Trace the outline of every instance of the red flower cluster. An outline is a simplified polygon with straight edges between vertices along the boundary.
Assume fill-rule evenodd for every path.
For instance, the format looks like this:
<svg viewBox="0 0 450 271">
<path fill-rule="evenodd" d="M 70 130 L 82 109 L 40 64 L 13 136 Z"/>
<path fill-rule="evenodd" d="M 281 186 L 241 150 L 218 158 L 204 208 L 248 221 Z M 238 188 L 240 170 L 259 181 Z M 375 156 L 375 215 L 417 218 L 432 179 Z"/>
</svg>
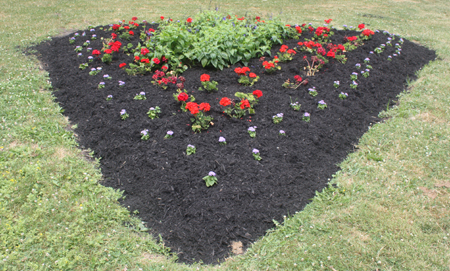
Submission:
<svg viewBox="0 0 450 271">
<path fill-rule="evenodd" d="M 111 46 L 112 51 L 117 52 L 118 52 L 122 45 L 122 43 L 118 41 L 112 42 L 112 41 L 107 44 L 110 46 Z"/>
<path fill-rule="evenodd" d="M 194 102 L 187 102 L 185 108 L 189 110 L 191 114 L 195 115 L 202 111 L 206 112 L 210 110 L 210 104 L 208 103 L 201 103 L 200 105 Z"/>
<path fill-rule="evenodd" d="M 110 49 L 106 49 L 104 52 L 107 54 L 111 54 L 112 52 L 112 50 Z"/>
<path fill-rule="evenodd" d="M 254 73 L 249 73 L 249 77 L 251 78 L 255 78 L 258 76 Z"/>
<path fill-rule="evenodd" d="M 263 94 L 261 90 L 254 90 L 252 94 L 256 96 L 258 99 L 262 96 L 263 96 Z"/>
<path fill-rule="evenodd" d="M 354 36 L 350 37 L 345 38 L 349 41 L 354 41 L 358 39 L 358 37 L 357 36 Z"/>
<path fill-rule="evenodd" d="M 147 48 L 143 47 L 145 48 L 141 48 L 141 55 L 145 55 L 144 56 L 148 54 L 150 52 Z"/>
<path fill-rule="evenodd" d="M 112 27 L 113 30 L 115 31 L 119 29 L 120 27 L 120 25 L 118 24 L 114 24 Z"/>
<path fill-rule="evenodd" d="M 225 107 L 231 104 L 231 100 L 229 98 L 225 97 L 224 97 L 220 100 L 219 104 Z"/>
<path fill-rule="evenodd" d="M 315 32 L 315 33 L 317 36 L 321 36 L 323 33 L 324 31 L 325 33 L 325 35 L 330 32 L 330 29 L 327 27 L 318 27 Z"/>
<path fill-rule="evenodd" d="M 369 29 L 366 29 L 362 31 L 362 35 L 363 35 L 367 37 L 371 37 L 369 36 L 374 35 L 374 32 L 373 31 Z"/>
<path fill-rule="evenodd" d="M 360 30 L 364 29 L 365 28 L 365 24 L 359 24 L 358 27 Z"/>
<path fill-rule="evenodd" d="M 267 70 L 275 67 L 274 63 L 266 61 L 265 60 L 262 64 L 265 69 Z"/>
<path fill-rule="evenodd" d="M 132 31 L 127 32 L 130 34 L 128 35 L 134 35 L 134 32 Z"/>
<path fill-rule="evenodd" d="M 297 26 L 295 28 L 297 32 L 297 33 L 301 34 L 302 32 L 302 31 L 301 27 Z"/>
<path fill-rule="evenodd" d="M 159 64 L 160 62 L 161 61 L 157 58 L 155 58 L 152 60 L 155 64 Z"/>
<path fill-rule="evenodd" d="M 117 38 L 117 34 L 113 33 L 111 33 L 111 35 L 112 39 L 116 39 Z"/>
<path fill-rule="evenodd" d="M 202 82 L 209 81 L 210 81 L 210 76 L 207 74 L 202 74 L 200 77 L 200 79 Z"/>
<path fill-rule="evenodd" d="M 302 77 L 298 76 L 300 75 L 295 75 L 294 78 L 298 83 L 302 81 Z"/>
<path fill-rule="evenodd" d="M 186 21 L 188 22 L 186 23 L 192 23 L 192 18 L 189 17 Z"/>
<path fill-rule="evenodd" d="M 311 34 L 314 30 L 314 28 L 312 26 L 309 26 L 308 28 Z"/>
<path fill-rule="evenodd" d="M 306 47 L 311 49 L 312 48 L 314 47 L 319 48 L 317 47 L 321 47 L 323 46 L 319 43 L 315 43 L 314 41 L 310 41 L 306 42 L 298 42 L 298 45 L 301 46 L 306 46 Z"/>
<path fill-rule="evenodd" d="M 143 58 L 140 60 L 142 64 L 143 63 L 149 64 L 150 60 L 149 62 L 149 59 L 145 58 Z"/>
<path fill-rule="evenodd" d="M 136 17 L 132 17 L 132 20 L 135 21 L 139 18 Z"/>
<path fill-rule="evenodd" d="M 121 63 L 119 66 L 119 68 L 121 68 L 127 65 L 126 63 Z"/>
<path fill-rule="evenodd" d="M 189 97 L 186 93 L 182 92 L 178 95 L 178 98 L 177 96 L 178 101 L 182 101 L 183 102 L 187 100 L 188 100 Z"/>
<path fill-rule="evenodd" d="M 245 73 L 250 72 L 250 68 L 246 67 L 241 67 L 243 68 L 238 67 L 237 68 L 236 67 L 234 71 L 236 71 L 234 72 L 241 76 L 246 76 L 247 74 Z"/>
<path fill-rule="evenodd" d="M 287 45 L 282 45 L 279 51 L 282 53 L 285 53 L 287 51 L 288 47 Z"/>
<path fill-rule="evenodd" d="M 326 24 L 328 24 L 333 20 L 331 19 L 327 19 L 329 20 L 324 20 Z"/>
<path fill-rule="evenodd" d="M 241 109 L 250 108 L 250 104 L 248 100 L 246 99 L 245 99 L 241 101 L 240 106 Z"/>
<path fill-rule="evenodd" d="M 157 69 L 152 77 L 152 79 L 157 80 L 160 78 L 164 77 L 165 75 L 165 73 L 161 71 L 158 70 Z"/>
<path fill-rule="evenodd" d="M 92 55 L 97 56 L 97 57 L 102 53 L 98 50 L 93 50 L 92 53 Z"/>
</svg>

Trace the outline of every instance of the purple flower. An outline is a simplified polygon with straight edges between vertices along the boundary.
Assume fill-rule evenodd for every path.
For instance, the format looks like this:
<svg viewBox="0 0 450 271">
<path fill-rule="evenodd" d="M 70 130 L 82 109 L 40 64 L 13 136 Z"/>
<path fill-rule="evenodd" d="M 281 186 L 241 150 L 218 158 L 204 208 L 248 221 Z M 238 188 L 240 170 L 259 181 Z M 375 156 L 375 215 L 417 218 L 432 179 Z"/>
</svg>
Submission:
<svg viewBox="0 0 450 271">
<path fill-rule="evenodd" d="M 93 59 L 93 56 L 88 56 L 88 59 L 91 60 Z M 93 70 L 95 70 L 94 68 Z"/>
<path fill-rule="evenodd" d="M 94 68 L 92 68 L 91 71 L 96 71 L 96 69 Z"/>
<path fill-rule="evenodd" d="M 317 102 L 322 105 L 326 105 L 327 104 L 323 101 L 325 100 L 320 100 L 322 101 Z"/>
<path fill-rule="evenodd" d="M 284 130 L 280 130 L 279 133 L 281 134 L 285 134 L 285 131 Z"/>
<path fill-rule="evenodd" d="M 172 131 L 167 131 L 167 135 L 172 136 L 174 132 Z"/>
<path fill-rule="evenodd" d="M 359 84 L 355 81 L 353 81 L 352 84 L 357 86 Z"/>
<path fill-rule="evenodd" d="M 222 143 L 226 142 L 226 139 L 223 137 L 219 137 L 219 142 Z"/>
<path fill-rule="evenodd" d="M 123 108 L 120 112 L 120 115 L 122 115 L 126 114 L 126 110 L 124 109 Z"/>
<path fill-rule="evenodd" d="M 211 170 L 208 174 L 210 176 L 214 176 L 212 177 L 216 176 L 216 173 L 212 171 Z"/>
<path fill-rule="evenodd" d="M 249 127 L 248 130 L 248 131 L 253 132 L 255 132 L 255 129 L 258 127 L 254 126 L 251 126 L 253 127 Z"/>
<path fill-rule="evenodd" d="M 365 58 L 364 61 L 369 62 L 371 60 L 369 58 Z"/>
<path fill-rule="evenodd" d="M 90 29 L 91 32 L 94 32 L 96 30 L 94 29 Z"/>
<path fill-rule="evenodd" d="M 141 131 L 141 133 L 144 137 L 145 136 L 148 134 L 148 129 L 144 129 L 146 130 Z"/>
<path fill-rule="evenodd" d="M 370 50 L 369 54 L 373 54 L 375 52 L 371 51 Z"/>
<path fill-rule="evenodd" d="M 100 82 L 99 85 L 105 85 L 105 82 Z"/>
<path fill-rule="evenodd" d="M 310 117 L 310 114 L 307 112 L 305 112 L 304 115 L 304 117 Z"/>
<path fill-rule="evenodd" d="M 108 78 L 109 76 L 110 75 L 106 74 L 102 76 L 105 78 Z"/>
<path fill-rule="evenodd" d="M 357 77 L 358 73 L 354 72 L 353 72 L 352 75 L 356 75 Z"/>
<path fill-rule="evenodd" d="M 190 144 L 188 144 L 187 148 L 195 148 L 195 146 Z"/>
<path fill-rule="evenodd" d="M 97 67 L 98 72 L 99 71 L 103 69 L 101 67 Z"/>
<path fill-rule="evenodd" d="M 113 95 L 108 95 L 107 97 L 108 99 L 112 99 L 113 97 Z"/>
<path fill-rule="evenodd" d="M 140 92 L 139 95 L 145 96 L 145 92 Z"/>
<path fill-rule="evenodd" d="M 278 113 L 276 116 L 279 118 L 283 118 L 283 113 Z"/>
<path fill-rule="evenodd" d="M 340 81 L 334 81 L 334 84 L 339 85 L 340 85 Z"/>
<path fill-rule="evenodd" d="M 120 86 L 121 86 L 125 85 L 125 82 L 121 81 L 118 81 L 119 85 Z"/>
<path fill-rule="evenodd" d="M 75 37 L 72 37 L 69 39 L 74 40 L 75 40 Z"/>
<path fill-rule="evenodd" d="M 90 41 L 88 40 L 86 40 L 86 43 L 90 43 Z"/>
<path fill-rule="evenodd" d="M 96 38 L 96 35 L 94 34 L 93 33 L 92 38 Z"/>
<path fill-rule="evenodd" d="M 75 33 L 74 36 L 79 36 L 79 33 Z"/>
<path fill-rule="evenodd" d="M 259 150 L 258 149 L 254 149 L 251 151 L 255 154 L 258 154 L 259 152 Z"/>
<path fill-rule="evenodd" d="M 348 93 L 345 93 L 341 92 L 342 95 L 348 96 Z"/>
<path fill-rule="evenodd" d="M 82 53 L 78 53 L 78 56 L 82 56 Z"/>
<path fill-rule="evenodd" d="M 361 65 L 360 63 L 356 63 L 355 65 L 358 69 L 359 67 L 360 69 Z"/>
</svg>

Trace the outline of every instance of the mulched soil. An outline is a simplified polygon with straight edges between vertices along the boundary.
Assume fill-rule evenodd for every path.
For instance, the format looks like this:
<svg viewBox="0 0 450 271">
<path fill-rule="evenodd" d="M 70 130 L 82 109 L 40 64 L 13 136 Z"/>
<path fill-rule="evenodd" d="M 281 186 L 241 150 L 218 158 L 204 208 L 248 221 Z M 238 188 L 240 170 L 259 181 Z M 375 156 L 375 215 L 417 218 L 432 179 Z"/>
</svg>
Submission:
<svg viewBox="0 0 450 271">
<path fill-rule="evenodd" d="M 307 77 L 303 68 L 306 63 L 302 58 L 306 53 L 298 53 L 291 62 L 281 63 L 281 70 L 266 75 L 259 59 L 252 60 L 248 65 L 261 78 L 252 88 L 238 85 L 234 68 L 242 65 L 235 65 L 220 71 L 193 66 L 184 73 L 186 89 L 196 97 L 196 102 L 210 102 L 214 125 L 202 133 L 194 134 L 190 126 L 190 113 L 180 112 L 180 105 L 172 96 L 177 88 L 172 84 L 166 91 L 151 84 L 151 74 L 131 76 L 118 67 L 119 63 L 132 61 L 132 56 L 116 53 L 110 66 L 96 60 L 85 70 L 79 70 L 78 65 L 85 62 L 90 54 L 84 48 L 82 57 L 77 57 L 74 47 L 80 45 L 94 33 L 99 37 L 110 37 L 110 33 L 96 28 L 95 32 L 86 31 L 86 37 L 78 37 L 74 44 L 70 44 L 67 36 L 44 42 L 34 48 L 45 69 L 49 72 L 56 99 L 72 123 L 78 125 L 76 131 L 80 147 L 92 149 L 101 161 L 104 185 L 124 191 L 123 205 L 131 211 L 138 210 L 140 217 L 155 236 L 161 235 L 166 245 L 178 254 L 180 261 L 188 263 L 199 261 L 206 263 L 217 263 L 229 255 L 231 241 L 241 241 L 245 248 L 275 226 L 273 220 L 282 221 L 284 216 L 302 210 L 316 192 L 323 189 L 342 162 L 371 124 L 379 122 L 378 113 L 393 103 L 400 92 L 405 91 L 405 80 L 415 78 L 415 72 L 436 57 L 435 52 L 406 40 L 402 46 L 402 53 L 387 62 L 388 55 L 393 55 L 395 48 L 387 46 L 381 55 L 369 53 L 381 44 L 385 44 L 389 35 L 378 33 L 362 46 L 347 54 L 348 60 L 345 65 L 331 60 L 315 76 Z M 233 98 L 236 91 L 248 93 L 259 88 L 263 93 L 254 115 L 234 120 L 223 114 L 219 101 L 223 96 Z M 368 78 L 359 76 L 357 89 L 350 88 L 350 73 L 361 71 L 354 67 L 368 57 L 373 68 Z M 208 73 L 218 84 L 219 92 L 200 92 L 200 74 Z M 295 89 L 282 88 L 282 83 L 298 74 L 309 80 L 309 84 Z M 359 35 L 353 31 L 336 31 L 331 41 L 335 44 L 342 43 L 344 36 Z M 217 172 L 218 184 L 208 188 L 202 178 L 212 171 Z M 145 115 L 149 108 L 159 106 L 162 111 L 160 118 L 152 120 Z M 300 40 L 288 40 L 284 43 L 291 48 L 312 35 L 305 33 Z M 186 148 L 189 143 L 197 147 L 197 154 L 186 156 Z M 272 123 L 272 116 L 284 112 L 284 120 L 278 124 Z M 94 77 L 87 74 L 92 67 L 103 67 L 102 72 Z M 301 102 L 301 111 L 294 111 L 289 105 L 291 100 Z M 257 138 L 251 138 L 247 132 L 249 126 L 257 126 Z M 140 130 L 149 129 L 150 139 L 146 141 L 141 140 Z M 263 159 L 257 162 L 251 154 L 254 148 L 259 150 Z M 101 39 L 91 40 L 92 49 L 101 49 Z M 125 108 L 131 117 L 123 121 L 118 113 Z M 148 98 L 142 101 L 132 100 L 142 90 Z M 315 86 L 319 94 L 314 98 L 308 94 L 308 88 Z M 324 110 L 317 109 L 317 103 L 323 99 L 329 107 Z M 309 123 L 301 120 L 305 111 L 312 115 Z M 175 133 L 172 139 L 163 139 L 168 129 Z M 338 96 L 341 91 L 349 94 L 348 99 L 342 101 Z M 227 144 L 223 146 L 217 142 L 220 136 L 226 137 Z M 96 88 L 100 81 L 107 83 L 104 89 Z M 137 44 L 140 30 L 130 42 Z M 342 84 L 337 90 L 333 85 L 336 79 Z M 274 56 L 281 46 L 275 46 L 271 52 Z M 102 79 L 103 74 L 110 74 L 112 80 Z M 126 82 L 125 87 L 119 87 L 118 80 Z M 114 95 L 112 101 L 106 101 L 107 95 Z M 286 136 L 279 136 L 279 130 L 285 130 Z M 400 39 L 396 36 L 393 45 Z"/>
</svg>

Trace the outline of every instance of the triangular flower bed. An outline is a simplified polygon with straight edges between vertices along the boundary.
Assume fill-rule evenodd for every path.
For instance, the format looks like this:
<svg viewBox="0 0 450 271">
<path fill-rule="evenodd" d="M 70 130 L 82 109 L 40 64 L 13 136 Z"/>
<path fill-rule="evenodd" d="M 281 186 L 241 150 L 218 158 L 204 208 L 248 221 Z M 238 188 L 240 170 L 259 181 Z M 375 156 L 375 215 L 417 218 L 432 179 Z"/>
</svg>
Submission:
<svg viewBox="0 0 450 271">
<path fill-rule="evenodd" d="M 362 41 L 360 31 L 335 31 L 328 41 L 336 45 L 348 42 L 348 37 L 356 36 L 363 45 L 345 54 L 347 60 L 344 65 L 331 56 L 325 56 L 329 61 L 312 76 L 307 76 L 307 64 L 316 53 L 317 46 L 308 51 L 306 46 L 298 44 L 314 37 L 316 28 L 311 31 L 304 25 L 300 39 L 285 40 L 282 44 L 297 51 L 292 61 L 277 63 L 280 68 L 269 74 L 263 66 L 264 61 L 272 62 L 282 46 L 277 45 L 272 48 L 272 56 L 251 59 L 246 67 L 260 78 L 251 87 L 238 84 L 239 76 L 234 69 L 245 67 L 240 63 L 219 70 L 192 66 L 181 75 L 185 78 L 184 87 L 188 95 L 194 95 L 198 104 L 208 103 L 211 110 L 205 110 L 205 116 L 211 116 L 213 125 L 199 133 L 193 133 L 191 119 L 193 115 L 180 109 L 181 102 L 175 101 L 177 86 L 169 82 L 166 90 L 152 84 L 154 72 L 143 75 L 129 75 L 124 71 L 132 63 L 139 64 L 133 53 L 113 52 L 110 65 L 104 63 L 99 59 L 106 54 L 103 50 L 90 64 L 87 57 L 94 51 L 103 49 L 102 42 L 111 38 L 110 25 L 76 32 L 68 37 L 55 38 L 37 46 L 38 54 L 49 73 L 57 101 L 76 128 L 80 147 L 93 149 L 96 157 L 101 158 L 101 169 L 105 180 L 103 184 L 124 191 L 123 205 L 138 214 L 155 235 L 161 234 L 164 241 L 183 262 L 201 261 L 212 264 L 229 255 L 231 241 L 241 241 L 246 247 L 263 235 L 286 215 L 302 210 L 316 192 L 324 188 L 331 177 L 338 169 L 336 165 L 343 160 L 371 124 L 380 121 L 376 116 L 404 90 L 407 78 L 414 78 L 417 70 L 436 57 L 433 51 L 386 32 L 376 31 L 370 39 Z M 256 89 L 263 93 L 254 107 L 255 114 L 232 119 L 225 112 L 226 108 L 219 103 L 225 96 L 241 104 L 235 93 L 240 92 L 251 95 Z M 205 74 L 210 75 L 209 80 L 217 82 L 218 91 L 198 91 Z M 129 42 L 136 46 L 143 27 L 142 23 L 133 32 Z M 212 170 L 218 183 L 207 188 L 204 179 Z M 161 112 L 153 119 L 148 117 L 149 108 L 158 106 Z M 187 155 L 188 144 L 196 147 L 195 154 Z M 145 100 L 134 99 L 140 92 L 145 92 Z M 255 126 L 256 137 L 250 137 L 249 128 Z M 99 67 L 97 75 L 89 75 L 91 69 Z M 146 29 L 158 29 L 158 25 L 145 25 Z M 282 87 L 289 78 L 292 88 Z M 282 117 L 282 121 L 274 124 L 274 116 Z M 318 108 L 321 100 L 327 105 L 325 109 Z M 297 101 L 301 106 L 297 112 L 293 106 Z M 368 78 L 362 75 L 369 64 Z M 128 118 L 123 119 L 121 113 L 125 108 Z M 78 67 L 86 62 L 89 66 L 83 70 Z M 351 80 L 352 73 L 357 73 L 357 79 Z M 123 45 L 129 43 L 117 36 Z M 326 55 L 331 50 L 324 44 Z M 166 136 L 168 131 L 172 131 L 172 137 Z M 303 77 L 297 83 L 295 76 Z M 353 80 L 358 86 L 352 89 Z M 386 45 L 389 38 L 392 46 Z M 254 159 L 259 155 L 261 160 Z"/>
</svg>

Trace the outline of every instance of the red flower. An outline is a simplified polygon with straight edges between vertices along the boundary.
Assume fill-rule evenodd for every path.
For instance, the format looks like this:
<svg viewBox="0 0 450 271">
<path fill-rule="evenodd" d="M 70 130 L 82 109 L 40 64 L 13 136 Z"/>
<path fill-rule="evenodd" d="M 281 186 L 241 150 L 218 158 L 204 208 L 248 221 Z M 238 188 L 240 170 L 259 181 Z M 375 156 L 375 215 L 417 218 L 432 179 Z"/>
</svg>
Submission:
<svg viewBox="0 0 450 271">
<path fill-rule="evenodd" d="M 339 44 L 338 47 L 339 50 L 344 51 L 345 51 L 345 47 L 341 44 Z"/>
<path fill-rule="evenodd" d="M 210 80 L 210 76 L 207 74 L 202 74 L 200 78 L 200 79 L 202 82 L 209 81 Z"/>
<path fill-rule="evenodd" d="M 229 98 L 225 97 L 224 97 L 220 100 L 219 104 L 225 107 L 231 104 L 231 100 Z"/>
<path fill-rule="evenodd" d="M 116 39 L 117 38 L 117 34 L 113 33 L 111 34 L 112 38 L 112 39 Z"/>
<path fill-rule="evenodd" d="M 256 18 L 256 20 L 260 20 L 260 16 L 256 16 L 255 20 Z"/>
<path fill-rule="evenodd" d="M 165 65 L 161 67 L 161 69 L 166 70 L 169 68 L 167 67 L 169 66 Z"/>
<path fill-rule="evenodd" d="M 295 56 L 296 52 L 292 49 L 287 50 L 287 53 L 290 54 L 294 54 Z"/>
<path fill-rule="evenodd" d="M 148 32 L 154 32 L 156 31 L 152 28 L 150 28 L 149 27 Z"/>
<path fill-rule="evenodd" d="M 355 36 L 352 36 L 354 37 L 347 37 L 347 40 L 350 41 L 354 41 L 359 37 Z"/>
<path fill-rule="evenodd" d="M 303 46 L 303 42 L 298 42 L 299 47 L 300 46 Z"/>
<path fill-rule="evenodd" d="M 135 61 L 139 61 L 140 59 L 140 57 L 138 56 L 133 57 L 135 58 Z"/>
<path fill-rule="evenodd" d="M 242 72 L 247 73 L 245 72 L 250 72 L 250 68 L 246 67 L 243 67 L 242 70 Z"/>
<path fill-rule="evenodd" d="M 258 97 L 256 98 L 261 98 L 259 97 L 263 96 L 263 94 L 261 90 L 254 90 L 252 94 L 256 96 Z"/>
<path fill-rule="evenodd" d="M 92 53 L 93 54 L 91 55 L 98 56 L 102 53 L 98 50 L 93 50 Z"/>
<path fill-rule="evenodd" d="M 138 23 L 134 23 L 134 26 L 137 27 L 140 25 Z"/>
<path fill-rule="evenodd" d="M 199 105 L 199 109 L 205 112 L 210 111 L 210 104 L 208 103 L 202 103 Z"/>
<path fill-rule="evenodd" d="M 164 20 L 164 16 L 160 16 L 160 19 L 163 20 Z"/>
<path fill-rule="evenodd" d="M 328 24 L 333 20 L 331 19 L 327 19 L 329 20 L 324 20 L 326 24 Z"/>
<path fill-rule="evenodd" d="M 183 92 L 181 93 L 177 96 L 178 101 L 184 101 L 188 100 L 189 97 L 188 96 L 186 93 Z"/>
<path fill-rule="evenodd" d="M 287 24 L 284 26 L 289 27 L 292 25 Z"/>
<path fill-rule="evenodd" d="M 144 56 L 148 54 L 150 52 L 147 48 L 143 47 L 145 48 L 141 48 L 141 55 L 145 55 Z"/>
<path fill-rule="evenodd" d="M 313 32 L 314 30 L 315 29 L 311 26 L 308 27 L 308 28 L 310 32 Z"/>
<path fill-rule="evenodd" d="M 302 32 L 302 31 L 301 27 L 297 26 L 295 28 L 298 33 L 301 34 Z"/>
<path fill-rule="evenodd" d="M 149 64 L 150 61 L 148 60 L 150 59 L 144 58 L 140 60 L 142 61 L 140 62 L 144 63 Z"/>
<path fill-rule="evenodd" d="M 135 21 L 139 18 L 136 17 L 132 17 L 132 20 Z"/>
<path fill-rule="evenodd" d="M 129 26 L 124 26 L 124 29 L 128 30 L 129 28 Z"/>
<path fill-rule="evenodd" d="M 166 62 L 168 62 L 168 59 L 164 56 L 162 56 L 161 61 Z M 180 63 L 181 65 L 181 62 Z"/>
<path fill-rule="evenodd" d="M 192 102 L 188 102 L 185 107 L 187 109 L 191 112 L 191 114 L 195 115 L 195 114 L 199 113 L 199 105 L 196 103 Z"/>
<path fill-rule="evenodd" d="M 282 45 L 280 49 L 281 54 L 282 53 L 285 53 L 288 48 L 288 46 L 286 45 Z"/>
<path fill-rule="evenodd" d="M 129 31 L 130 36 L 131 35 L 134 35 L 134 32 L 133 31 Z"/>
<path fill-rule="evenodd" d="M 121 68 L 127 65 L 126 63 L 121 63 L 119 66 L 119 68 Z"/>
<path fill-rule="evenodd" d="M 155 58 L 152 60 L 155 64 L 159 64 L 160 62 L 161 61 L 157 58 Z"/>
<path fill-rule="evenodd" d="M 333 51 L 329 51 L 327 54 L 328 58 L 329 57 L 335 58 L 335 53 Z"/>
<path fill-rule="evenodd" d="M 118 24 L 114 24 L 112 27 L 114 31 L 120 28 L 120 25 Z"/>
<path fill-rule="evenodd" d="M 107 54 L 111 54 L 112 52 L 112 50 L 110 49 L 106 49 L 104 52 Z"/>
<path fill-rule="evenodd" d="M 358 27 L 361 31 L 364 27 L 365 29 L 365 24 L 359 24 Z"/>
<path fill-rule="evenodd" d="M 363 35 L 368 37 L 374 34 L 374 32 L 373 31 L 369 29 L 366 29 L 362 31 L 362 33 Z"/>
<path fill-rule="evenodd" d="M 121 42 L 117 41 L 116 41 L 111 45 L 111 49 L 116 52 L 118 52 L 122 44 Z"/>
<path fill-rule="evenodd" d="M 295 75 L 294 78 L 297 82 L 301 82 L 302 81 L 302 77 L 298 76 L 300 75 Z"/>
<path fill-rule="evenodd" d="M 251 78 L 255 78 L 258 76 L 254 73 L 249 73 L 249 77 Z"/>
<path fill-rule="evenodd" d="M 187 20 L 188 23 L 191 23 L 192 22 L 192 18 L 189 17 Z"/>
<path fill-rule="evenodd" d="M 323 32 L 323 30 L 321 29 L 317 29 L 315 33 L 317 36 L 321 36 Z"/>
<path fill-rule="evenodd" d="M 246 99 L 245 99 L 241 101 L 240 108 L 242 109 L 249 108 L 250 106 L 250 104 L 248 100 Z"/>
</svg>

